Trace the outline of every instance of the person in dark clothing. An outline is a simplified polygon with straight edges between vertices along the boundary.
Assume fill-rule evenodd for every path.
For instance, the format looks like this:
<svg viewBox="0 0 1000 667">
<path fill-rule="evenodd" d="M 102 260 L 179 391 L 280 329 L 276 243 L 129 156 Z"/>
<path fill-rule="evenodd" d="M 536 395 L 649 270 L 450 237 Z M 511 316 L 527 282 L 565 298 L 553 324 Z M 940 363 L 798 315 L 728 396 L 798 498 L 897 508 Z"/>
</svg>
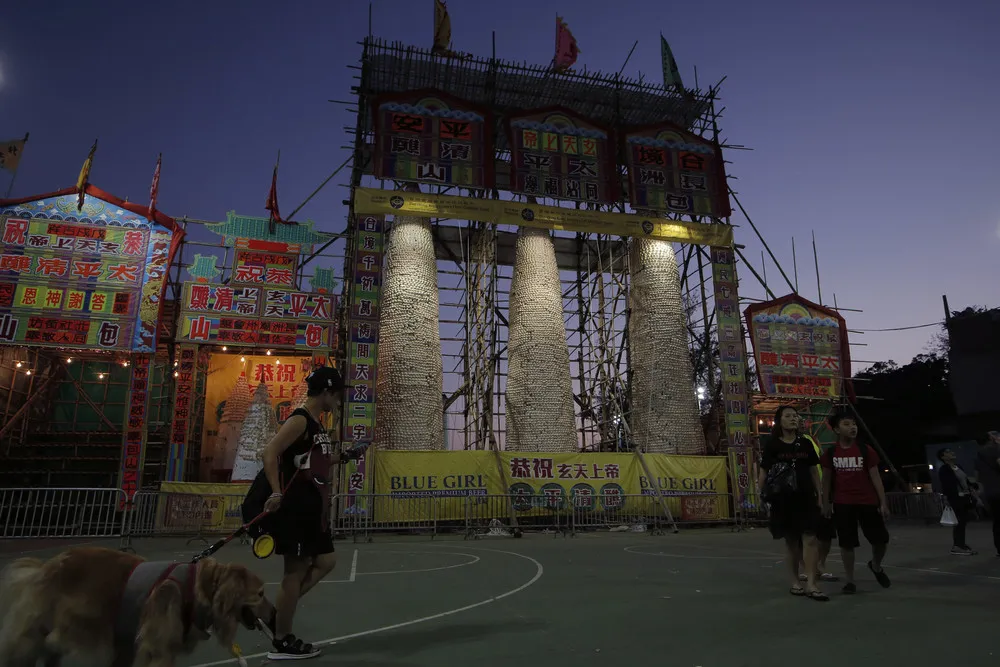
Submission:
<svg viewBox="0 0 1000 667">
<path fill-rule="evenodd" d="M 987 436 L 987 441 L 978 449 L 976 462 L 977 480 L 981 488 L 982 498 L 988 507 L 992 517 L 992 527 L 994 544 L 997 551 L 997 557 L 1000 557 L 1000 431 L 991 431 Z"/>
<path fill-rule="evenodd" d="M 830 598 L 818 588 L 817 581 L 818 545 L 817 534 L 822 514 L 818 465 L 820 461 L 811 441 L 799 434 L 800 418 L 792 406 L 782 406 L 776 411 L 772 435 L 764 444 L 758 480 L 758 492 L 770 505 L 770 532 L 775 539 L 785 539 L 786 559 L 791 583 L 790 594 L 827 602 Z M 806 579 L 805 589 L 799 583 L 799 562 L 804 562 Z"/>
<path fill-rule="evenodd" d="M 969 514 L 975 504 L 974 498 L 967 475 L 957 463 L 957 456 L 953 450 L 946 448 L 939 451 L 937 455 L 942 464 L 938 470 L 943 495 L 954 513 L 958 522 L 953 528 L 953 546 L 950 552 L 954 555 L 974 555 L 978 553 L 966 544 L 966 530 L 969 518 Z"/>
<path fill-rule="evenodd" d="M 276 553 L 284 557 L 284 574 L 275 604 L 276 612 L 269 624 L 274 635 L 274 650 L 266 656 L 273 661 L 309 658 L 319 655 L 319 650 L 292 635 L 292 624 L 298 601 L 335 567 L 336 561 L 330 523 L 331 491 L 336 466 L 348 458 L 335 450 L 327 432 L 319 421 L 324 413 L 338 414 L 344 385 L 340 373 L 333 367 L 316 368 L 307 378 L 307 398 L 303 406 L 292 413 L 265 448 L 263 456 L 264 472 L 272 492 L 265 505 Z"/>
<path fill-rule="evenodd" d="M 846 582 L 842 590 L 848 595 L 857 591 L 854 579 L 855 551 L 860 544 L 859 527 L 871 545 L 873 557 L 866 565 L 883 588 L 891 587 L 891 581 L 882 566 L 889 540 L 889 534 L 885 524 L 889 511 L 879 471 L 879 458 L 876 452 L 866 444 L 858 442 L 858 427 L 853 415 L 845 411 L 837 410 L 829 417 L 828 424 L 838 439 L 837 444 L 826 452 L 823 459 L 823 493 L 825 514 L 834 518 L 845 571 Z"/>
</svg>

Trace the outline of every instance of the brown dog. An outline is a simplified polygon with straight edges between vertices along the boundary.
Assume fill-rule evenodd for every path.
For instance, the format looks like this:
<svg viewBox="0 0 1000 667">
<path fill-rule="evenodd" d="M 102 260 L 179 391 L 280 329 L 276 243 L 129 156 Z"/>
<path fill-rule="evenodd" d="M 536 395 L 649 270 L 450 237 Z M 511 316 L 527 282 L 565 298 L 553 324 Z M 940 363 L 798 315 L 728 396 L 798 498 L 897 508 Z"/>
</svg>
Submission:
<svg viewBox="0 0 1000 667">
<path fill-rule="evenodd" d="M 63 656 L 98 659 L 99 663 L 119 667 L 173 667 L 178 656 L 192 652 L 196 644 L 213 634 L 228 651 L 248 609 L 258 618 L 271 618 L 273 608 L 263 594 L 264 582 L 242 565 L 225 565 L 207 557 L 196 564 L 147 563 L 144 558 L 108 549 L 86 547 L 70 549 L 46 562 L 31 558 L 18 559 L 7 567 L 0 578 L 0 602 L 6 609 L 0 612 L 0 667 L 35 667 L 38 660 L 44 660 L 46 667 L 57 667 Z"/>
</svg>

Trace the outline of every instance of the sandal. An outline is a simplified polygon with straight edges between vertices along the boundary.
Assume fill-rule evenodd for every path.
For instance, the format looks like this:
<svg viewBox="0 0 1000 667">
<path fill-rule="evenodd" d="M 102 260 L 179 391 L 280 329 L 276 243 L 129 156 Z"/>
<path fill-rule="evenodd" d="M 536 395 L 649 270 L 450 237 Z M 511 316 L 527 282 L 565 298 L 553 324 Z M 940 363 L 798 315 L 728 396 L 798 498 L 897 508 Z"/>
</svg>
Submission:
<svg viewBox="0 0 1000 667">
<path fill-rule="evenodd" d="M 807 594 L 804 588 L 798 586 L 794 586 L 790 588 L 790 594 L 794 596 L 804 596 Z"/>
<path fill-rule="evenodd" d="M 320 651 L 309 644 L 295 637 L 292 633 L 279 640 L 275 639 L 273 643 L 275 651 L 266 653 L 269 660 L 298 660 L 311 658 L 319 655 Z"/>
<path fill-rule="evenodd" d="M 819 590 L 815 590 L 806 592 L 805 596 L 815 601 L 819 601 L 826 602 L 830 599 L 826 594 Z"/>
</svg>

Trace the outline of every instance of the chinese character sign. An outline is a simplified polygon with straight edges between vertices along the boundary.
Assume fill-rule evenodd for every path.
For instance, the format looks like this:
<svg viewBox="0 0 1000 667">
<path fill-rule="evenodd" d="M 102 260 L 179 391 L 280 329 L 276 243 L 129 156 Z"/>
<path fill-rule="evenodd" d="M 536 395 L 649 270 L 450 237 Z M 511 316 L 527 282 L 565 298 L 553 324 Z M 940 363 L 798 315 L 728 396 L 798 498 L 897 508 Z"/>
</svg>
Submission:
<svg viewBox="0 0 1000 667">
<path fill-rule="evenodd" d="M 841 396 L 850 373 L 850 359 L 845 320 L 836 312 L 792 294 L 773 301 L 751 305 L 745 311 L 746 324 L 750 331 L 761 390 L 766 395 L 802 398 L 836 399 Z"/>
<path fill-rule="evenodd" d="M 129 211 L 108 207 L 105 202 L 92 197 L 83 212 L 103 213 L 99 221 L 71 222 L 45 217 L 61 210 L 67 196 L 22 203 L 0 210 L 0 317 L 0 343 L 148 352 L 155 349 L 159 311 L 169 262 L 182 233 Z"/>
<path fill-rule="evenodd" d="M 592 203 L 611 203 L 617 200 L 618 194 L 615 149 L 609 130 L 584 120 L 564 109 L 534 110 L 507 118 L 507 130 L 511 152 L 510 191 L 521 194 Z"/>
<path fill-rule="evenodd" d="M 294 254 L 241 249 L 237 249 L 234 256 L 231 285 L 268 286 L 294 288 L 296 281 L 296 272 L 298 265 L 298 255 Z"/>
<path fill-rule="evenodd" d="M 385 221 L 382 215 L 357 215 L 355 219 L 355 236 L 349 331 L 347 351 L 345 416 L 343 440 L 353 443 L 371 442 L 374 434 L 375 420 L 375 375 L 376 367 Z"/>
<path fill-rule="evenodd" d="M 174 398 L 166 476 L 167 481 L 184 481 L 184 472 L 189 434 L 189 427 L 193 421 L 191 411 L 194 399 L 197 347 L 192 345 L 182 345 L 176 347 L 176 375 L 174 379 Z"/>
<path fill-rule="evenodd" d="M 374 167 L 376 177 L 389 180 L 419 182 L 473 188 L 493 188 L 493 120 L 489 110 L 448 96 L 435 90 L 424 90 L 377 97 L 374 108 L 376 145 Z"/>
<path fill-rule="evenodd" d="M 717 317 L 719 356 L 725 412 L 726 432 L 736 486 L 734 493 L 738 504 L 742 506 L 751 488 L 750 470 L 745 457 L 750 437 L 749 410 L 749 394 L 746 379 L 746 355 L 743 332 L 741 328 L 734 249 L 730 247 L 711 247 L 715 306 Z"/>
<path fill-rule="evenodd" d="M 147 437 L 147 421 L 149 401 L 152 392 L 153 370 L 150 355 L 137 355 L 132 358 L 127 393 L 122 454 L 121 458 L 118 487 L 125 492 L 125 497 L 120 505 L 121 510 L 126 503 L 130 504 L 135 494 L 141 487 Z"/>
<path fill-rule="evenodd" d="M 720 146 L 667 124 L 634 129 L 624 134 L 624 151 L 629 178 L 629 199 L 633 207 L 685 215 L 692 215 L 722 218 L 731 214 L 723 161 Z"/>
<path fill-rule="evenodd" d="M 232 287 L 227 285 L 188 281 L 183 288 L 179 332 L 181 339 L 193 342 L 250 346 L 265 345 L 294 348 L 304 350 L 325 350 L 335 348 L 337 296 L 319 292 L 304 292 L 292 289 L 265 287 Z"/>
</svg>

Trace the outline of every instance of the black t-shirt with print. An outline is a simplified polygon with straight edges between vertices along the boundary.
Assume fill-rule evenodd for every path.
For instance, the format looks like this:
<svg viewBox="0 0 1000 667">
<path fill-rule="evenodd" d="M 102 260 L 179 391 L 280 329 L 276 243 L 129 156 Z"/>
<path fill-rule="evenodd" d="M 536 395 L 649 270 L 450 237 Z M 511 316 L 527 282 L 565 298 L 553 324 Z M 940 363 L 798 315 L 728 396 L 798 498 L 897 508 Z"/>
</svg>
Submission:
<svg viewBox="0 0 1000 667">
<path fill-rule="evenodd" d="M 793 442 L 789 443 L 777 438 L 772 437 L 765 441 L 762 455 L 761 466 L 766 472 L 777 462 L 791 463 L 795 468 L 797 479 L 798 493 L 815 496 L 816 493 L 811 474 L 813 467 L 820 464 L 820 460 L 811 442 L 800 434 Z"/>
</svg>

